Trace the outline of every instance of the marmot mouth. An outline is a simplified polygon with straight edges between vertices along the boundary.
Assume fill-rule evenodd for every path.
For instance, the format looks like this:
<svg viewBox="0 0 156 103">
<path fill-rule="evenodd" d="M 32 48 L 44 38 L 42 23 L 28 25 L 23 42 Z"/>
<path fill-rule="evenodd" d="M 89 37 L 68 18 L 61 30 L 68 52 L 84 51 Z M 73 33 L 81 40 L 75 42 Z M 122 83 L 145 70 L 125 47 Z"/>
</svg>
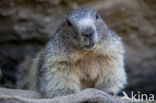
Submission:
<svg viewBox="0 0 156 103">
<path fill-rule="evenodd" d="M 86 50 L 90 50 L 94 49 L 96 45 L 94 44 L 96 43 L 92 43 L 92 44 L 85 45 L 84 48 Z"/>
</svg>

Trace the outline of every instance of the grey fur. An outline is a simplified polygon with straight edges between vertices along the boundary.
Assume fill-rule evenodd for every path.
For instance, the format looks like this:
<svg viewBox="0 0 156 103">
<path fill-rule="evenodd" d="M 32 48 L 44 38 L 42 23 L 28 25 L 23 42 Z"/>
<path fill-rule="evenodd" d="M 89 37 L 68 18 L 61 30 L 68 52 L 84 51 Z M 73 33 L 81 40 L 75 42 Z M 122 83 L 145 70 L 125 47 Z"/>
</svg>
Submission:
<svg viewBox="0 0 156 103">
<path fill-rule="evenodd" d="M 86 88 L 97 88 L 105 91 L 111 93 L 117 93 L 123 88 L 126 83 L 126 75 L 124 67 L 124 48 L 120 37 L 115 33 L 111 31 L 103 21 L 96 11 L 90 8 L 82 8 L 71 11 L 72 12 L 65 16 L 62 24 L 56 33 L 47 44 L 41 53 L 39 53 L 34 60 L 30 70 L 28 77 L 29 84 L 29 88 L 37 90 L 44 94 L 45 97 L 49 98 L 74 93 Z M 33 82 L 30 78 L 34 78 Z"/>
</svg>

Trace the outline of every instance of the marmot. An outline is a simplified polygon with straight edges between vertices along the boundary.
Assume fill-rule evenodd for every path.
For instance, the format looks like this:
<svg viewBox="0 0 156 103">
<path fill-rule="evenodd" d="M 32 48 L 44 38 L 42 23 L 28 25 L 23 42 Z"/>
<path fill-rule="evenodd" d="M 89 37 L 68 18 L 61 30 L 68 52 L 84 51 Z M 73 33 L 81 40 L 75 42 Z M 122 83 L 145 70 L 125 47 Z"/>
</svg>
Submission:
<svg viewBox="0 0 156 103">
<path fill-rule="evenodd" d="M 26 87 L 24 88 L 36 90 L 42 93 L 45 97 L 50 98 L 75 93 L 80 91 L 86 88 L 96 88 L 102 90 L 106 92 L 115 94 L 119 92 L 123 88 L 126 83 L 126 75 L 124 67 L 124 47 L 121 38 L 115 33 L 108 28 L 106 24 L 95 10 L 91 8 L 79 8 L 81 9 L 76 9 L 66 15 L 61 25 L 55 34 L 47 44 L 43 50 L 37 54 L 37 56 L 32 60 L 32 64 L 28 63 L 28 65 L 22 65 L 29 71 L 27 76 L 23 78 L 22 82 L 18 82 L 18 87 L 21 88 Z M 20 80 L 23 77 L 19 77 Z M 24 68 L 20 68 L 21 70 Z"/>
</svg>

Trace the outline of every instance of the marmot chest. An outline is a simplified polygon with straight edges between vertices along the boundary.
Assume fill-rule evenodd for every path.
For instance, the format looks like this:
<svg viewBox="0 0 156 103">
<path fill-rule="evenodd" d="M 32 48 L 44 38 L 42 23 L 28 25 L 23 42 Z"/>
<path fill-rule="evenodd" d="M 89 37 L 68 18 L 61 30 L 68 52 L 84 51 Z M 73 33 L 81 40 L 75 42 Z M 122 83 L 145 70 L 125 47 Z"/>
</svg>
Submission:
<svg viewBox="0 0 156 103">
<path fill-rule="evenodd" d="M 85 56 L 77 61 L 75 64 L 75 70 L 80 80 L 81 86 L 84 90 L 84 88 L 94 87 L 94 85 L 97 80 L 102 74 L 105 70 L 104 64 L 105 66 L 105 61 L 107 61 L 107 58 L 104 56 L 100 56 L 88 55 L 86 56 Z"/>
</svg>

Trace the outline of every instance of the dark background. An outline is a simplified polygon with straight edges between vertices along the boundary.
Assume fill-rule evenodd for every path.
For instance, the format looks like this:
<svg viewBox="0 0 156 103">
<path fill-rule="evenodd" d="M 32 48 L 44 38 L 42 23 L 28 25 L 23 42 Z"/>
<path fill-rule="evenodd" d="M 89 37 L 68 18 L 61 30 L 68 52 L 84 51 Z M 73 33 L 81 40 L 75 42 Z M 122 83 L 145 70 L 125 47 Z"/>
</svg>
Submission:
<svg viewBox="0 0 156 103">
<path fill-rule="evenodd" d="M 128 74 L 128 84 L 125 90 L 146 93 L 152 93 L 156 94 L 156 78 L 155 80 L 156 72 L 156 0 L 1 0 L 0 3 L 0 67 L 2 74 L 2 76 L 0 71 L 0 86 L 12 88 L 16 88 L 15 83 L 16 82 L 17 68 L 18 64 L 23 61 L 25 57 L 33 56 L 36 52 L 40 50 L 49 39 L 53 35 L 57 28 L 60 24 L 62 19 L 65 14 L 75 8 L 84 7 L 91 7 L 99 11 L 100 15 L 105 21 L 109 26 L 112 29 L 118 33 L 122 37 L 125 44 L 126 52 L 125 60 L 126 64 L 125 66 Z"/>
</svg>

